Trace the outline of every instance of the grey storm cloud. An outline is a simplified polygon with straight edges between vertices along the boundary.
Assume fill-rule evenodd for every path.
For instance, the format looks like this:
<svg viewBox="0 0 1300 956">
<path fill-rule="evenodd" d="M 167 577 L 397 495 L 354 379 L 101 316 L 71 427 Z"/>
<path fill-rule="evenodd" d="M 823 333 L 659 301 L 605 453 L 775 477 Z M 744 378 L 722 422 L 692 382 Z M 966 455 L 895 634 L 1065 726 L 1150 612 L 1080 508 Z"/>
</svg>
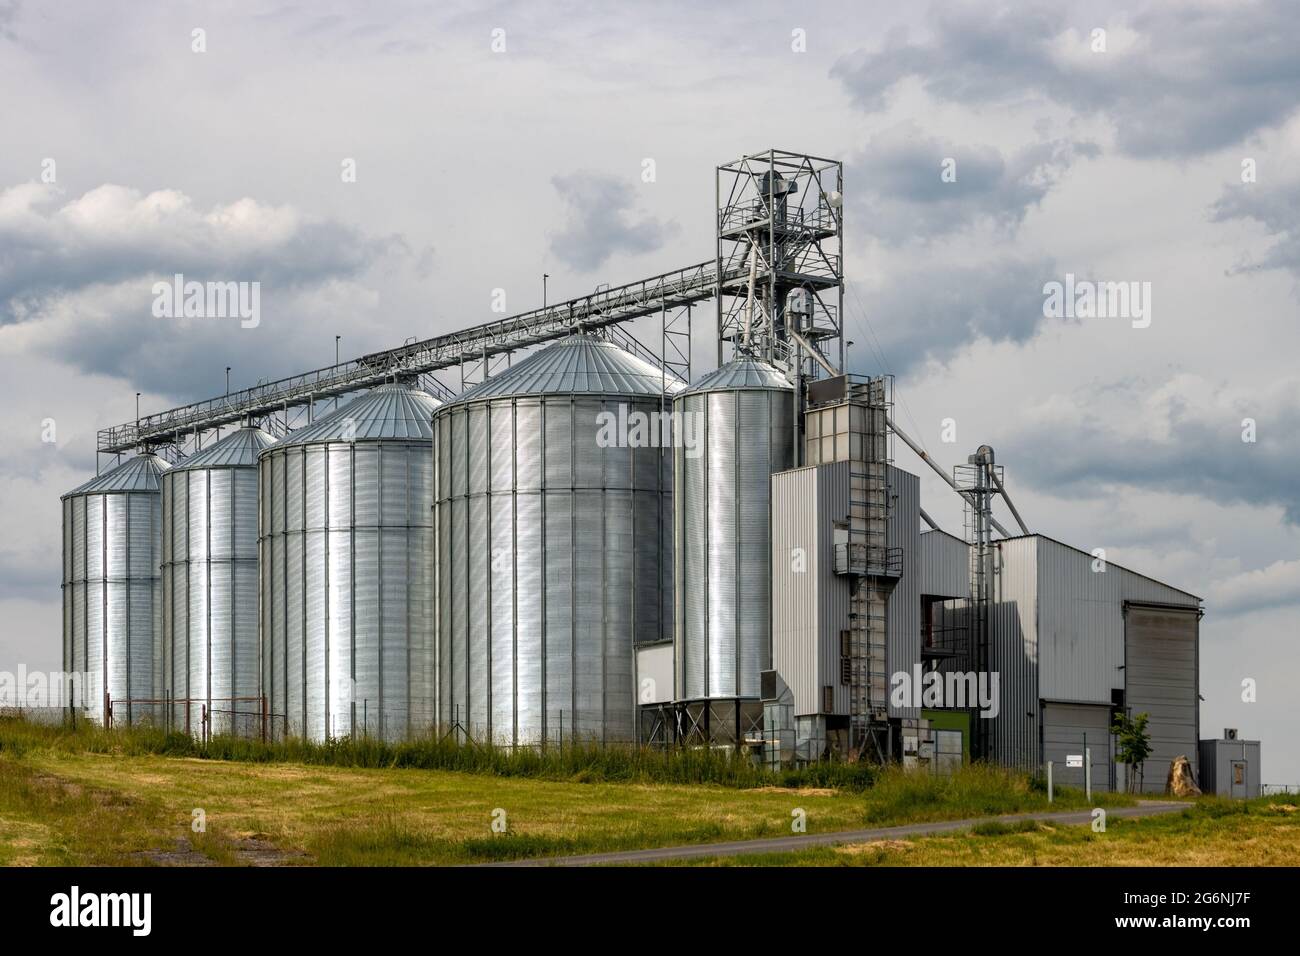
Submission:
<svg viewBox="0 0 1300 956">
<path fill-rule="evenodd" d="M 137 388 L 187 399 L 205 396 L 223 387 L 224 364 L 239 368 L 241 381 L 280 375 L 305 363 L 300 357 L 285 361 L 284 353 L 327 355 L 316 325 L 321 315 L 363 311 L 374 295 L 360 283 L 365 273 L 388 254 L 407 252 L 400 238 L 369 238 L 349 226 L 305 217 L 290 207 L 269 205 L 247 198 L 201 210 L 185 195 L 170 189 L 147 193 L 107 184 L 62 204 L 52 188 L 29 183 L 0 192 L 0 331 L 10 343 L 58 358 L 80 371 L 129 379 Z M 242 329 L 237 319 L 161 319 L 153 316 L 153 285 L 180 273 L 190 282 L 259 282 L 262 320 L 258 328 Z M 195 369 L 213 368 L 209 376 Z"/>
<path fill-rule="evenodd" d="M 903 82 L 915 80 L 933 97 L 967 106 L 1003 106 L 1036 94 L 1082 114 L 1100 114 L 1114 124 L 1119 149 L 1133 156 L 1190 157 L 1237 143 L 1259 130 L 1275 127 L 1297 111 L 1300 82 L 1300 23 L 1291 0 L 1261 0 L 1249 4 L 1147 3 L 1110 23 L 1102 12 L 1080 21 L 1060 4 L 941 7 L 927 18 L 933 31 L 925 40 L 914 39 L 904 28 L 889 32 L 880 50 L 856 52 L 840 59 L 831 69 L 859 108 L 873 113 L 885 110 L 892 92 Z M 1107 52 L 1093 53 L 1089 46 L 1092 28 L 1108 25 Z M 1126 43 L 1129 29 L 1137 36 Z"/>
<path fill-rule="evenodd" d="M 1006 231 L 1015 231 L 1031 207 L 1041 201 L 1078 156 L 1096 156 L 1095 144 L 1058 141 L 1035 144 L 1006 156 L 994 147 L 977 145 L 963 146 L 928 136 L 911 123 L 894 127 L 872 138 L 848 164 L 851 177 L 856 184 L 864 230 L 890 243 L 949 234 L 983 221 Z M 945 165 L 951 159 L 951 175 L 944 179 Z"/>
<path fill-rule="evenodd" d="M 1300 175 L 1277 184 L 1245 183 L 1229 187 L 1210 209 L 1211 221 L 1252 220 L 1262 224 L 1273 244 L 1258 258 L 1245 260 L 1235 271 L 1243 272 L 1267 269 L 1285 269 L 1300 278 Z"/>
<path fill-rule="evenodd" d="M 875 291 L 853 289 L 845 302 L 850 314 L 845 335 L 855 340 L 853 356 L 854 371 L 866 373 L 890 372 L 901 376 L 928 360 L 944 363 L 978 340 L 1022 343 L 1032 339 L 1044 322 L 1042 289 L 1045 281 L 1052 278 L 1057 269 L 1051 260 L 1002 259 L 978 266 L 922 269 L 890 272 L 887 286 Z M 860 304 L 870 322 L 870 330 L 854 318 Z M 874 367 L 877 342 L 886 368 Z"/>
<path fill-rule="evenodd" d="M 197 208 L 186 195 L 170 189 L 147 193 L 109 183 L 60 205 L 58 192 L 51 187 L 28 183 L 0 192 L 0 323 L 19 320 L 31 310 L 28 303 L 98 283 L 111 284 L 138 277 L 184 275 L 200 281 L 272 281 L 289 285 L 313 284 L 329 278 L 359 273 L 387 249 L 391 240 L 370 240 L 342 224 L 306 219 L 287 207 L 273 207 L 248 198 L 206 210 Z"/>
<path fill-rule="evenodd" d="M 14 22 L 17 18 L 20 4 L 18 0 L 0 0 L 0 38 L 17 41 L 18 37 L 13 28 Z"/>
<path fill-rule="evenodd" d="M 1219 503 L 1282 508 L 1287 525 L 1300 526 L 1300 487 L 1294 477 L 1300 470 L 1300 380 L 1277 384 L 1266 394 L 1250 397 L 1221 395 L 1201 379 L 1187 379 L 1157 406 L 1135 402 L 1126 414 L 1108 415 L 1100 407 L 1073 423 L 1041 421 L 1015 434 L 1006 445 L 1024 478 L 1036 486 L 1088 498 L 1114 494 L 1125 487 L 1196 496 Z M 1128 418 L 1160 425 L 1151 435 L 1136 435 L 1115 421 Z M 1243 441 L 1243 420 L 1255 420 L 1255 442 Z M 1089 399 L 1081 395 L 1077 407 L 1086 409 Z"/>
<path fill-rule="evenodd" d="M 550 237 L 550 250 L 565 264 L 584 272 L 596 269 L 615 253 L 641 254 L 657 250 L 680 231 L 677 223 L 648 216 L 638 218 L 634 213 L 635 191 L 629 183 L 611 176 L 588 172 L 578 172 L 569 175 L 553 177 L 552 184 L 567 207 L 568 217 L 564 228 Z"/>
</svg>

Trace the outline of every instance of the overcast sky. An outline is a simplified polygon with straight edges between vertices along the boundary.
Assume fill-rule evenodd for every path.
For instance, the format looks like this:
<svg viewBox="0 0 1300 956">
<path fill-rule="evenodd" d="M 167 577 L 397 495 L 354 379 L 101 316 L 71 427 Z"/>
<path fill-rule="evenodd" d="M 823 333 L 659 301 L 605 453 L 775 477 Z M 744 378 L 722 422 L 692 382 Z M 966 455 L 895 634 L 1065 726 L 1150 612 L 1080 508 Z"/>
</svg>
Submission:
<svg viewBox="0 0 1300 956">
<path fill-rule="evenodd" d="M 492 289 L 505 288 L 511 313 L 539 305 L 546 271 L 553 300 L 710 258 L 714 166 L 773 145 L 844 160 L 851 368 L 897 374 L 898 417 L 948 466 L 988 442 L 1030 527 L 1205 597 L 1202 643 L 1203 736 L 1230 725 L 1264 741 L 1264 781 L 1299 784 L 1300 570 L 1300 16 L 1290 2 L 1075 4 L 748 3 L 743 9 L 668 2 L 629 8 L 582 3 L 302 3 L 0 3 L 0 514 L 0 669 L 59 667 L 59 495 L 93 474 L 95 430 L 133 418 L 136 390 L 146 412 L 222 393 L 227 364 L 236 386 L 332 363 L 336 334 L 346 356 L 490 320 Z M 151 284 L 174 274 L 262 282 L 262 324 L 153 318 Z M 1119 318 L 1044 318 L 1043 284 L 1066 277 L 1151 283 L 1150 327 Z M 959 532 L 960 504 L 900 445 L 897 463 L 922 474 L 927 511 Z M 1241 702 L 1242 679 L 1258 681 L 1258 702 Z M 957 444 L 941 442 L 943 419 L 956 419 Z M 1256 420 L 1257 442 L 1241 441 L 1243 418 Z M 40 441 L 47 418 L 57 422 L 57 443 Z M 943 160 L 955 159 L 956 182 L 941 180 Z M 642 181 L 643 160 L 655 160 L 655 182 Z"/>
</svg>

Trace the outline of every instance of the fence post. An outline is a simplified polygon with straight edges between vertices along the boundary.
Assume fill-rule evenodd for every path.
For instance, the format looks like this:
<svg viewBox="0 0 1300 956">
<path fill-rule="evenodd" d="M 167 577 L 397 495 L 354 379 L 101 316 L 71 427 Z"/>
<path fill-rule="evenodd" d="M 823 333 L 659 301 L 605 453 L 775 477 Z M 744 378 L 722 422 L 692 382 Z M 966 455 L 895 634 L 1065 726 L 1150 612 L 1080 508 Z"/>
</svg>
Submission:
<svg viewBox="0 0 1300 956">
<path fill-rule="evenodd" d="M 205 703 L 201 705 L 201 739 L 204 745 L 207 745 L 208 735 L 208 728 L 209 716 L 207 704 Z"/>
<path fill-rule="evenodd" d="M 1084 754 L 1085 784 L 1086 798 L 1090 804 L 1092 801 L 1091 774 L 1090 748 L 1084 747 Z"/>
<path fill-rule="evenodd" d="M 76 706 L 75 683 L 75 677 L 69 677 L 70 691 L 70 712 L 71 728 L 74 732 L 76 728 Z"/>
<path fill-rule="evenodd" d="M 1053 803 L 1054 799 L 1053 780 L 1053 761 L 1047 761 L 1047 791 L 1049 804 Z"/>
<path fill-rule="evenodd" d="M 263 692 L 261 696 L 261 739 L 264 744 L 267 740 L 267 733 L 268 705 L 266 696 Z"/>
</svg>

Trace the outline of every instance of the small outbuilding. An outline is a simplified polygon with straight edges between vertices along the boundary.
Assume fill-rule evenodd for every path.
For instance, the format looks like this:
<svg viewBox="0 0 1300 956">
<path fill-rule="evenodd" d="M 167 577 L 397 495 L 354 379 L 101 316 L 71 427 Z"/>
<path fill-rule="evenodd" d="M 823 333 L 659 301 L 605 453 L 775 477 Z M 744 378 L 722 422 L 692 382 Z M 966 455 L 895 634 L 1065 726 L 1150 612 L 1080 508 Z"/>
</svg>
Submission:
<svg viewBox="0 0 1300 956">
<path fill-rule="evenodd" d="M 1204 793 L 1246 799 L 1261 796 L 1260 741 L 1239 739 L 1236 729 L 1225 729 L 1222 739 L 1203 739 L 1199 743 L 1200 766 L 1200 787 Z"/>
</svg>

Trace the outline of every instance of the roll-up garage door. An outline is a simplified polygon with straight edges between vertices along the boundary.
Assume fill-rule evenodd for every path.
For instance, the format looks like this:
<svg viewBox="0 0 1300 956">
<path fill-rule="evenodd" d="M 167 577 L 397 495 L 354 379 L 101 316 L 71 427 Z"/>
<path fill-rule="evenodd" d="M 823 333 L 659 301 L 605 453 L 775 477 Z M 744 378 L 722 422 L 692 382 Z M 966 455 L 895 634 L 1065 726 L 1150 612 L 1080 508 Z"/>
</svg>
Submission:
<svg viewBox="0 0 1300 956">
<path fill-rule="evenodd" d="M 1090 754 L 1092 769 L 1092 786 L 1094 791 L 1114 789 L 1111 735 L 1109 731 L 1111 709 L 1109 705 L 1047 702 L 1043 706 L 1043 761 L 1053 761 L 1053 777 L 1056 784 L 1083 789 L 1085 782 L 1083 767 L 1068 767 L 1070 756 L 1083 757 L 1086 748 Z"/>
<path fill-rule="evenodd" d="M 1144 792 L 1163 792 L 1171 761 L 1180 754 L 1188 757 L 1199 780 L 1198 730 L 1199 722 L 1197 666 L 1199 618 L 1196 608 L 1176 609 L 1129 604 L 1125 611 L 1126 665 L 1126 707 L 1131 714 L 1148 713 L 1151 753 L 1145 765 L 1143 787 Z"/>
</svg>

